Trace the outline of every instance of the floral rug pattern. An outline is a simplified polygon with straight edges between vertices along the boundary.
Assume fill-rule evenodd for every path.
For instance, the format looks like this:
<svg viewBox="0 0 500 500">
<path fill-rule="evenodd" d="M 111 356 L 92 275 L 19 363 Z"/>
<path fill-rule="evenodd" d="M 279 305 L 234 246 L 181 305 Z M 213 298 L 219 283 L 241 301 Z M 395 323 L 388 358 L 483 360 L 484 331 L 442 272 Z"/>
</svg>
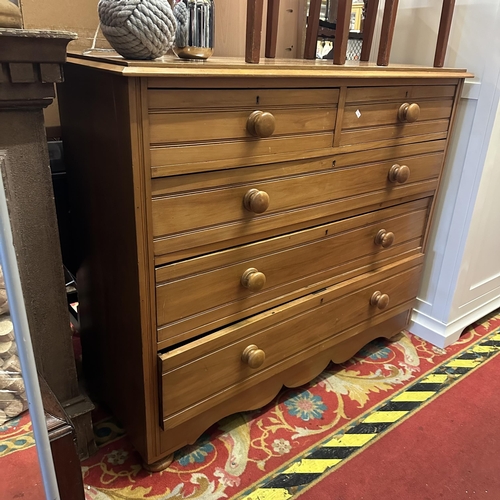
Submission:
<svg viewBox="0 0 500 500">
<path fill-rule="evenodd" d="M 163 472 L 152 474 L 142 469 L 139 457 L 128 442 L 123 430 L 112 418 L 105 418 L 95 424 L 96 438 L 100 447 L 96 455 L 82 463 L 87 500 L 121 500 L 125 499 L 180 500 L 188 499 L 209 500 L 238 497 L 238 492 L 243 491 L 330 434 L 337 431 L 354 419 L 408 384 L 414 381 L 496 328 L 500 327 L 500 312 L 482 319 L 482 324 L 471 326 L 455 344 L 445 349 L 440 349 L 405 331 L 389 341 L 380 339 L 372 342 L 351 359 L 342 365 L 331 364 L 322 374 L 309 384 L 297 389 L 283 389 L 273 402 L 260 410 L 236 414 L 220 421 L 206 432 L 196 444 L 178 451 L 171 466 Z"/>
</svg>

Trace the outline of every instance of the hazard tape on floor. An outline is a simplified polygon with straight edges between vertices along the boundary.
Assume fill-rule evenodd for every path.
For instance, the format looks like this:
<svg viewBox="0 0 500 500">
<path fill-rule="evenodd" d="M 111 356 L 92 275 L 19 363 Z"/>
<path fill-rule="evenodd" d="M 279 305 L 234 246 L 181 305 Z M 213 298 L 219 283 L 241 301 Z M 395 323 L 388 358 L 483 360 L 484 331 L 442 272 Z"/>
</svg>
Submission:
<svg viewBox="0 0 500 500">
<path fill-rule="evenodd" d="M 234 497 L 240 500 L 288 500 L 313 483 L 321 479 L 322 475 L 338 466 L 347 459 L 358 453 L 375 439 L 389 430 L 402 419 L 407 417 L 452 384 L 496 354 L 500 352 L 500 330 L 497 330 L 466 350 L 442 364 L 434 370 L 357 419 L 348 427 L 330 436 L 304 454 L 266 478 L 259 484 L 255 485 Z"/>
</svg>

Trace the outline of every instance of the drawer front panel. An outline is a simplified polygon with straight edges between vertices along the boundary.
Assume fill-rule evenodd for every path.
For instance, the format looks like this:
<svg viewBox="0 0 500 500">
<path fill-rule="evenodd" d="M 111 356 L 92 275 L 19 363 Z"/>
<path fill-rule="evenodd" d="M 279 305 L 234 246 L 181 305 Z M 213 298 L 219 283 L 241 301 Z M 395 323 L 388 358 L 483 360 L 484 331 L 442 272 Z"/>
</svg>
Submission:
<svg viewBox="0 0 500 500">
<path fill-rule="evenodd" d="M 408 123 L 403 123 L 399 120 L 398 115 L 399 108 L 403 103 L 399 101 L 395 103 L 359 103 L 352 105 L 346 105 L 344 112 L 342 130 L 365 128 L 388 125 L 397 125 L 402 128 L 403 134 L 412 135 L 411 129 L 405 128 Z M 453 102 L 452 98 L 447 100 L 419 101 L 420 115 L 418 119 L 418 123 L 434 120 L 449 119 L 451 113 Z"/>
<path fill-rule="evenodd" d="M 314 106 L 334 107 L 338 104 L 339 89 L 233 89 L 229 90 L 217 89 L 205 89 L 187 90 L 174 89 L 170 90 L 164 89 L 148 89 L 148 106 L 150 111 L 156 111 L 178 109 L 193 110 L 231 108 L 250 108 L 258 106 L 275 108 L 281 106 L 287 107 Z"/>
<path fill-rule="evenodd" d="M 210 143 L 173 145 L 169 147 L 152 147 L 150 151 L 152 177 L 172 176 L 195 172 L 204 172 L 213 170 L 230 169 L 236 166 L 244 166 L 262 163 L 277 155 L 289 155 L 293 157 L 300 156 L 306 151 L 328 151 L 332 145 L 332 132 L 290 136 L 285 136 L 263 139 L 250 139 Z"/>
<path fill-rule="evenodd" d="M 153 235 L 155 239 L 155 254 L 172 253 L 181 248 L 189 248 L 219 242 L 222 248 L 228 245 L 226 241 L 243 237 L 248 241 L 251 234 L 260 239 L 260 232 L 276 228 L 286 233 L 286 227 L 303 220 L 314 220 L 314 216 L 297 213 L 304 207 L 320 213 L 324 217 L 366 205 L 365 197 L 372 203 L 385 202 L 435 189 L 443 158 L 442 152 L 422 156 L 398 159 L 397 164 L 406 165 L 411 173 L 409 179 L 403 184 L 389 181 L 388 175 L 396 160 L 347 168 L 333 168 L 327 171 L 257 182 L 225 186 L 224 172 L 214 173 L 214 177 L 219 176 L 221 188 L 153 198 Z M 266 194 L 269 200 L 268 209 L 261 215 L 244 208 L 244 198 L 254 192 Z M 331 160 L 310 160 L 308 166 L 322 168 L 321 161 L 331 165 Z M 275 172 L 281 172 L 278 165 Z"/>
<path fill-rule="evenodd" d="M 156 270 L 157 288 L 156 292 L 157 306 L 158 341 L 162 342 L 170 337 L 182 335 L 183 341 L 189 332 L 192 337 L 250 315 L 330 285 L 332 280 L 341 281 L 343 274 L 365 265 L 374 269 L 382 259 L 395 258 L 403 252 L 419 250 L 427 217 L 428 200 L 426 199 L 379 211 L 258 243 L 162 267 Z M 254 269 L 265 275 L 265 285 L 260 290 L 247 288 L 241 284 L 242 277 L 248 269 Z M 376 242 L 377 234 L 384 229 L 386 233 L 384 243 L 381 234 Z"/>
<path fill-rule="evenodd" d="M 363 323 L 368 327 L 386 318 L 382 312 L 392 311 L 397 314 L 415 298 L 419 284 L 422 258 L 411 258 L 401 264 L 386 267 L 377 272 L 370 273 L 265 313 L 256 316 L 160 356 L 162 401 L 162 412 L 164 420 L 182 411 L 188 419 L 191 412 L 205 409 L 216 402 L 215 394 L 225 392 L 221 397 L 231 397 L 233 390 L 238 390 L 238 385 L 249 379 L 255 384 L 279 371 L 278 364 L 283 363 L 290 357 L 339 334 L 344 330 Z M 259 359 L 244 359 L 250 345 L 264 352 L 265 359 L 257 352 Z M 382 293 L 390 302 L 384 310 L 379 309 L 375 303 Z M 260 365 L 251 368 L 252 363 Z"/>
<path fill-rule="evenodd" d="M 353 146 L 368 143 L 374 144 L 378 141 L 391 140 L 403 140 L 407 141 L 410 139 L 416 141 L 422 141 L 442 139 L 446 138 L 449 125 L 449 120 L 437 120 L 433 121 L 419 122 L 400 125 L 381 126 L 363 129 L 354 129 L 342 131 L 339 146 Z"/>
<path fill-rule="evenodd" d="M 346 103 L 379 102 L 397 100 L 404 102 L 411 100 L 427 98 L 453 98 L 456 90 L 456 85 L 422 85 L 420 86 L 393 86 L 371 87 L 352 87 L 347 89 L 346 98 Z"/>
<path fill-rule="evenodd" d="M 259 138 L 253 137 L 247 130 L 247 123 L 250 115 L 254 110 L 246 111 L 238 110 L 236 111 L 224 111 L 196 113 L 192 112 L 164 113 L 152 113 L 149 118 L 150 124 L 150 138 L 151 144 L 161 144 L 184 143 L 220 140 L 243 139 L 249 139 L 248 149 L 251 155 L 251 147 L 253 142 L 258 142 Z M 335 125 L 336 109 L 318 108 L 301 108 L 299 109 L 277 109 L 272 111 L 275 121 L 275 129 L 272 136 L 277 137 L 287 135 L 303 134 L 329 131 L 333 143 L 333 132 Z M 175 150 L 170 151 L 175 162 Z"/>
</svg>

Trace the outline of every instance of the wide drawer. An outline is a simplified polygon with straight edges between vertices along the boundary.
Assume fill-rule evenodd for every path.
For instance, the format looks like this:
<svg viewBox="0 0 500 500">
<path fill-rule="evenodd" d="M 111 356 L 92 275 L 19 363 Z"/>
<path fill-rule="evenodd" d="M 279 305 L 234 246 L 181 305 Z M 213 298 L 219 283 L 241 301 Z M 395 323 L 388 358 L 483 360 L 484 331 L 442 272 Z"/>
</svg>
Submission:
<svg viewBox="0 0 500 500">
<path fill-rule="evenodd" d="M 157 264 L 201 254 L 291 231 L 294 225 L 311 224 L 316 220 L 341 218 L 342 213 L 384 203 L 394 202 L 406 196 L 414 196 L 434 192 L 442 165 L 443 151 L 408 157 L 402 155 L 385 161 L 345 167 L 340 167 L 335 156 L 267 166 L 243 168 L 229 174 L 224 171 L 172 178 L 172 186 L 167 181 L 164 192 L 161 183 L 153 183 L 153 199 L 152 204 L 154 251 Z M 410 176 L 397 180 L 389 174 L 402 165 Z M 352 161 L 358 159 L 360 155 L 352 154 Z M 350 160 L 343 158 L 346 163 Z"/>
<path fill-rule="evenodd" d="M 329 348 L 343 332 L 350 331 L 354 335 L 410 308 L 418 290 L 420 280 L 422 256 L 418 256 L 353 279 L 255 316 L 166 353 L 158 355 L 161 370 L 160 397 L 164 428 L 170 428 L 232 397 L 240 391 L 252 386 L 301 361 L 310 347 L 317 346 L 319 350 Z"/>
<path fill-rule="evenodd" d="M 163 347 L 177 343 L 304 295 L 346 279 L 352 275 L 375 269 L 391 259 L 396 261 L 402 254 L 417 253 L 420 249 L 428 213 L 429 199 L 423 199 L 276 238 L 160 267 L 156 271 L 156 304 L 159 347 Z"/>
<path fill-rule="evenodd" d="M 160 90 L 150 89 L 148 93 L 149 105 L 149 139 L 151 147 L 151 163 L 153 177 L 159 169 L 164 174 L 184 173 L 182 165 L 189 165 L 222 161 L 238 165 L 239 161 L 248 161 L 248 158 L 288 152 L 294 142 L 299 143 L 302 151 L 332 147 L 339 93 L 338 89 L 265 89 L 199 90 Z"/>
</svg>

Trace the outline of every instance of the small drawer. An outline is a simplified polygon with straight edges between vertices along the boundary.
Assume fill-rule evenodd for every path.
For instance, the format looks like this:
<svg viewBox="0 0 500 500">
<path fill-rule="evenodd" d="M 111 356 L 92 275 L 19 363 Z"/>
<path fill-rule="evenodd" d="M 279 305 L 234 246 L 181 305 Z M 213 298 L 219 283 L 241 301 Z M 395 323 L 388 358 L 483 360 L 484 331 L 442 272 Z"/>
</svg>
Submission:
<svg viewBox="0 0 500 500">
<path fill-rule="evenodd" d="M 349 332 L 353 335 L 395 316 L 411 307 L 418 290 L 420 279 L 422 256 L 417 256 L 366 274 L 260 314 L 173 350 L 159 355 L 161 374 L 160 390 L 162 416 L 165 429 L 171 428 L 216 405 L 228 400 L 240 392 L 311 356 L 308 350 L 315 347 L 319 352 L 335 344 L 335 338 L 344 338 L 342 333 Z"/>
<path fill-rule="evenodd" d="M 320 149 L 332 147 L 338 101 L 339 89 L 270 89 L 214 90 L 165 90 L 150 89 L 148 93 L 149 103 L 149 139 L 151 147 L 151 164 L 153 177 L 211 169 L 221 161 L 226 166 L 245 165 L 252 158 L 295 151 Z"/>
<path fill-rule="evenodd" d="M 445 138 L 448 129 L 456 87 L 452 85 L 436 86 L 366 87 L 348 88 L 346 95 L 346 103 L 342 120 L 342 128 L 339 145 L 346 146 L 383 140 L 406 138 L 414 136 L 432 136 L 436 138 Z"/>
<path fill-rule="evenodd" d="M 406 125 L 417 122 L 420 123 L 433 120 L 446 120 L 450 118 L 453 102 L 452 98 L 445 100 L 410 102 L 403 103 L 399 101 L 394 103 L 360 103 L 346 106 L 344 111 L 342 131 L 350 129 L 358 129 L 391 125 L 397 125 L 403 129 Z"/>
<path fill-rule="evenodd" d="M 156 304 L 159 348 L 163 348 L 212 330 L 344 280 L 351 275 L 361 274 L 365 270 L 373 270 L 410 253 L 418 253 L 421 249 L 421 242 L 428 214 L 429 199 L 423 199 L 276 238 L 160 267 L 156 271 Z"/>
<path fill-rule="evenodd" d="M 293 226 L 304 224 L 310 225 L 314 220 L 329 218 L 330 222 L 345 212 L 379 204 L 394 202 L 406 196 L 429 193 L 435 189 L 442 164 L 443 152 L 439 152 L 411 157 L 402 156 L 382 162 L 339 168 L 334 157 L 315 159 L 234 170 L 229 174 L 223 171 L 173 178 L 171 186 L 168 181 L 153 182 L 153 193 L 157 193 L 152 202 L 154 249 L 157 265 L 261 239 L 291 231 Z M 349 162 L 347 155 L 339 155 L 339 165 Z M 352 162 L 364 156 L 353 153 Z"/>
</svg>

